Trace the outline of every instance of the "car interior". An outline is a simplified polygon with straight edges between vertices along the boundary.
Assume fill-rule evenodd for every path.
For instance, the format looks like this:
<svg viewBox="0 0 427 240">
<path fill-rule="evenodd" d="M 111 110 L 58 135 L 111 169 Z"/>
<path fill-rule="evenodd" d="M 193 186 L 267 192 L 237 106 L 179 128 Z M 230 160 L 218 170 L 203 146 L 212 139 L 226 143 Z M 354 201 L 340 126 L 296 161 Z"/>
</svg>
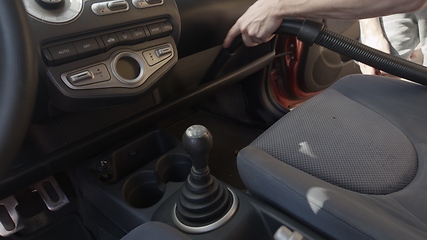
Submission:
<svg viewBox="0 0 427 240">
<path fill-rule="evenodd" d="M 375 50 L 359 43 L 359 22 L 325 19 L 285 19 L 272 40 L 254 47 L 245 47 L 239 36 L 227 50 L 221 46 L 229 29 L 255 0 L 6 0 L 0 10 L 0 187 L 0 239 L 23 240 L 77 239 L 85 240 L 188 239 L 279 239 L 427 239 L 426 144 L 427 70 L 422 66 Z M 361 75 L 357 62 L 363 62 L 397 77 L 384 77 Z"/>
</svg>

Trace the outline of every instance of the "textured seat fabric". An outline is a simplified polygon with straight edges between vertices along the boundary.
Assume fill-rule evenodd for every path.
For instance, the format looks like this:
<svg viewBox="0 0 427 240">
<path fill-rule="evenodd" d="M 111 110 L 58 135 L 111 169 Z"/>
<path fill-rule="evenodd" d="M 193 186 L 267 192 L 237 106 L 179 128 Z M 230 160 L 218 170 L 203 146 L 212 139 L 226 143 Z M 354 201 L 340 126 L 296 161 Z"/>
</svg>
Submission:
<svg viewBox="0 0 427 240">
<path fill-rule="evenodd" d="M 331 238 L 344 239 L 427 239 L 427 155 L 427 87 L 399 80 L 382 77 L 354 75 L 342 79 L 323 92 L 287 114 L 247 147 L 240 151 L 238 158 L 239 173 L 251 193 L 285 212 L 290 214 Z"/>
<path fill-rule="evenodd" d="M 191 239 L 179 231 L 163 223 L 157 222 L 148 222 L 141 225 L 134 229 L 122 238 L 122 240 L 178 240 L 187 240 Z"/>
</svg>

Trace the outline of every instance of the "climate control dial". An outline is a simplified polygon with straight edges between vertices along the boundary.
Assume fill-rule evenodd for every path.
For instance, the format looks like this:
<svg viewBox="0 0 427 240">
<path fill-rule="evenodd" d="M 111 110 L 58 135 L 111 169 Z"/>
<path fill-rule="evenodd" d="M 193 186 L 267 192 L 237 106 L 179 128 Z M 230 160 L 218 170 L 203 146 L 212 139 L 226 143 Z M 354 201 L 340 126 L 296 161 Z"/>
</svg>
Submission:
<svg viewBox="0 0 427 240">
<path fill-rule="evenodd" d="M 74 20 L 81 14 L 83 7 L 83 0 L 23 0 L 26 9 L 29 14 L 36 19 L 43 22 L 51 24 L 64 24 L 70 22 Z"/>
</svg>

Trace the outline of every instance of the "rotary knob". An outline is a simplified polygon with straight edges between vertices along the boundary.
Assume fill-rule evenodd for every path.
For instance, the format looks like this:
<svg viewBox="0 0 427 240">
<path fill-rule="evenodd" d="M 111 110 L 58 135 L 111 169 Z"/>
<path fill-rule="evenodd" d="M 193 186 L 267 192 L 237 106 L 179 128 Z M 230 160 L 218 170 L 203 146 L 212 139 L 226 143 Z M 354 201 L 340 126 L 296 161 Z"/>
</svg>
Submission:
<svg viewBox="0 0 427 240">
<path fill-rule="evenodd" d="M 46 9 L 57 9 L 63 6 L 65 1 L 63 0 L 35 0 L 40 6 Z"/>
<path fill-rule="evenodd" d="M 83 0 L 22 0 L 29 15 L 38 20 L 45 23 L 52 24 L 65 24 L 70 22 L 76 19 L 81 14 L 83 7 Z"/>
</svg>

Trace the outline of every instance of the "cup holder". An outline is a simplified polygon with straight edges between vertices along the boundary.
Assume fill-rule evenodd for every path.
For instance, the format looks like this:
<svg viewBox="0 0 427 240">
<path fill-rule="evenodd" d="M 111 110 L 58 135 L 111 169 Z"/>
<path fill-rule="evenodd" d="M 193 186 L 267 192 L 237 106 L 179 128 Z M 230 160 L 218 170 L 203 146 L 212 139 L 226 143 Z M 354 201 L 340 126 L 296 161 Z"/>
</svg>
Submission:
<svg viewBox="0 0 427 240">
<path fill-rule="evenodd" d="M 147 208 L 152 206 L 158 202 L 162 197 L 164 193 L 165 189 L 164 184 L 160 183 L 154 172 L 150 171 L 143 171 L 139 172 L 128 179 L 123 186 L 123 190 L 124 196 L 127 202 L 133 206 L 139 208 Z"/>
<path fill-rule="evenodd" d="M 185 181 L 189 174 L 192 165 L 191 161 L 187 156 L 183 155 L 169 155 L 159 160 L 157 164 L 156 168 L 164 183 L 171 181 L 172 182 L 181 182 Z"/>
<path fill-rule="evenodd" d="M 184 182 L 188 175 L 189 175 L 192 164 L 190 159 L 186 156 L 182 154 L 174 154 L 170 155 L 167 155 L 159 159 L 154 170 L 144 170 L 136 173 L 127 179 L 123 187 L 123 193 L 126 201 L 135 208 L 147 208 L 152 206 L 159 202 L 163 196 L 166 188 L 165 184 L 168 182 Z"/>
</svg>

